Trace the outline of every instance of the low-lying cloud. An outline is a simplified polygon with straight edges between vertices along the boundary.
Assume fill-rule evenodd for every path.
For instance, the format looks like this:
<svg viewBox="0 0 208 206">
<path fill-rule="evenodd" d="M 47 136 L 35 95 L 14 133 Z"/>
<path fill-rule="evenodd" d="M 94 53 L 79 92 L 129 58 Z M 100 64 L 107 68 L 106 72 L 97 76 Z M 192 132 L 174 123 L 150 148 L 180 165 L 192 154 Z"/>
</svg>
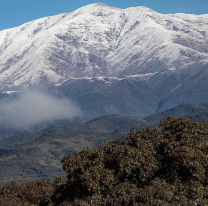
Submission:
<svg viewBox="0 0 208 206">
<path fill-rule="evenodd" d="M 24 129 L 29 128 L 38 124 L 45 122 L 50 122 L 61 119 L 65 119 L 69 120 L 81 115 L 82 113 L 80 109 L 68 99 L 64 98 L 58 98 L 46 92 L 40 91 L 31 91 L 27 90 L 19 95 L 18 98 L 5 102 L 0 102 L 0 123 L 7 126 L 17 129 Z"/>
</svg>

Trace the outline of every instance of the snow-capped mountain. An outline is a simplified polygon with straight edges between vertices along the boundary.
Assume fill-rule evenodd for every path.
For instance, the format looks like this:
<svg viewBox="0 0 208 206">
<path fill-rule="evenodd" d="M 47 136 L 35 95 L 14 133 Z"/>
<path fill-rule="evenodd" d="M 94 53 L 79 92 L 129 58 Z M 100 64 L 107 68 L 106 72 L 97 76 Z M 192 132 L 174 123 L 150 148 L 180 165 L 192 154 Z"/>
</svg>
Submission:
<svg viewBox="0 0 208 206">
<path fill-rule="evenodd" d="M 84 93 L 86 103 L 91 103 L 96 101 L 96 97 L 91 98 L 96 92 L 103 97 L 103 102 L 108 108 L 103 113 L 117 112 L 123 114 L 116 102 L 122 100 L 107 92 L 126 92 L 122 107 L 133 107 L 138 111 L 135 115 L 142 116 L 171 107 L 183 102 L 196 103 L 203 103 L 198 101 L 208 101 L 207 84 L 205 80 L 203 85 L 199 86 L 200 79 L 205 77 L 208 70 L 208 15 L 172 14 L 161 14 L 145 7 L 139 7 L 124 9 L 115 8 L 101 3 L 96 3 L 81 8 L 73 12 L 36 20 L 11 29 L 0 31 L 0 87 L 1 91 L 10 90 L 18 90 L 25 86 L 35 86 L 41 84 L 54 85 L 63 90 L 73 99 L 85 107 L 83 101 L 79 102 L 82 95 L 83 85 L 90 89 Z M 188 89 L 192 82 L 201 91 L 194 94 Z M 126 104 L 128 100 L 130 92 L 133 98 L 130 104 Z M 129 114 L 130 109 L 126 108 L 124 114 Z M 71 91 L 72 86 L 77 92 Z M 91 112 L 96 116 L 96 110 Z M 120 86 L 127 83 L 126 87 Z M 133 95 L 142 95 L 136 97 Z M 140 88 L 135 85 L 139 84 Z"/>
</svg>

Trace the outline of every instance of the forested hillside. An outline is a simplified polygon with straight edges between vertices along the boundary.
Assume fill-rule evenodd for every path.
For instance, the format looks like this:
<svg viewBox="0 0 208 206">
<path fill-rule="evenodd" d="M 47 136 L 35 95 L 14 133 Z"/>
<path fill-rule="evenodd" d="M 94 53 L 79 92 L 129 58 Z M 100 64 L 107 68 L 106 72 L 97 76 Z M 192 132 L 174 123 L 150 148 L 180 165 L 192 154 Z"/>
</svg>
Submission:
<svg viewBox="0 0 208 206">
<path fill-rule="evenodd" d="M 84 147 L 96 148 L 104 145 L 104 140 L 112 141 L 115 138 L 125 139 L 133 125 L 137 129 L 141 129 L 147 126 L 149 126 L 153 128 L 158 126 L 159 121 L 169 116 L 177 117 L 177 116 L 199 121 L 203 123 L 208 123 L 208 110 L 207 104 L 196 105 L 184 104 L 154 115 L 150 115 L 144 119 L 140 119 L 132 117 L 123 117 L 119 115 L 109 115 L 96 118 L 88 122 L 79 123 L 67 122 L 65 121 L 57 122 L 48 127 L 37 132 L 33 131 L 21 132 L 8 133 L 12 136 L 0 141 L 0 185 L 4 185 L 7 181 L 18 180 L 25 181 L 29 179 L 46 179 L 65 174 L 62 169 L 61 160 L 63 155 L 69 154 L 75 151 L 79 151 Z"/>
<path fill-rule="evenodd" d="M 208 129 L 207 125 L 181 118 L 168 117 L 159 123 L 158 128 L 150 128 L 146 127 L 140 130 L 132 128 L 127 137 L 123 139 L 116 138 L 112 141 L 106 141 L 104 146 L 100 146 L 96 148 L 83 147 L 81 151 L 63 156 L 62 160 L 63 168 L 67 176 L 57 178 L 55 182 L 49 181 L 31 181 L 18 185 L 14 182 L 8 184 L 0 188 L 0 205 L 37 205 L 41 206 L 52 205 L 99 205 L 97 206 L 118 205 L 124 206 L 133 205 L 186 205 L 208 205 L 208 199 Z"/>
</svg>

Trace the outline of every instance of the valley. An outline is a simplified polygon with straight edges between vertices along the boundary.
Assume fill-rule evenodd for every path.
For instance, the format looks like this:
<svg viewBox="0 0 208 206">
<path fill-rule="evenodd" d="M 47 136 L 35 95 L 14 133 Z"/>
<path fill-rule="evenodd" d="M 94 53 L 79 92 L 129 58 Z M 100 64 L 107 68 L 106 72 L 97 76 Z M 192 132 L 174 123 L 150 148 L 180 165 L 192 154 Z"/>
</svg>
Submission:
<svg viewBox="0 0 208 206">
<path fill-rule="evenodd" d="M 62 176 L 67 175 L 63 172 L 61 160 L 63 156 L 78 151 L 85 147 L 94 148 L 104 145 L 105 140 L 111 141 L 116 138 L 125 139 L 133 126 L 137 129 L 141 129 L 145 127 L 157 127 L 160 120 L 164 119 L 168 116 L 181 117 L 199 121 L 205 124 L 208 124 L 208 104 L 195 105 L 187 104 L 183 104 L 163 112 L 148 116 L 148 117 L 141 119 L 134 117 L 128 117 L 117 115 L 108 115 L 96 118 L 88 122 L 78 123 L 63 121 L 57 122 L 39 131 L 25 131 L 14 134 L 0 141 L 0 185 L 4 185 L 8 181 L 16 180 L 25 181 L 31 179 L 40 179 L 55 178 L 55 176 Z"/>
</svg>

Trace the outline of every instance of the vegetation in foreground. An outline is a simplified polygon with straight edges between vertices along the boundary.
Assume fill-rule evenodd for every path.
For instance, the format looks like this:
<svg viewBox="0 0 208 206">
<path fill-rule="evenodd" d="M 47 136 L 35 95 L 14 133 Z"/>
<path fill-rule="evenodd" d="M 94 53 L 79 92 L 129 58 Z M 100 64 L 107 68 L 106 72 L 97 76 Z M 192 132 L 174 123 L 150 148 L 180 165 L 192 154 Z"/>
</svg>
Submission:
<svg viewBox="0 0 208 206">
<path fill-rule="evenodd" d="M 29 180 L 31 181 L 24 182 L 20 184 L 18 184 L 18 182 L 13 181 L 8 183 L 4 186 L 0 187 L 0 205 L 3 206 L 35 206 L 39 205 L 40 200 L 50 195 L 54 192 L 54 188 L 53 184 L 49 181 L 41 180 L 35 180 L 37 181 Z"/>
<path fill-rule="evenodd" d="M 105 206 L 110 205 L 136 205 L 156 205 L 160 206 L 171 205 L 208 205 L 208 126 L 191 120 L 169 117 L 160 122 L 158 129 L 145 128 L 141 130 L 135 130 L 133 127 L 127 138 L 122 140 L 118 138 L 110 142 L 106 141 L 104 146 L 96 148 L 83 148 L 80 152 L 76 152 L 68 156 L 64 156 L 62 161 L 64 170 L 67 174 L 67 177 L 59 177 L 54 183 L 45 182 L 51 190 L 43 190 L 47 187 L 38 187 L 34 190 L 30 190 L 36 182 L 30 183 L 24 183 L 20 185 L 18 191 L 12 189 L 12 185 L 17 183 L 8 184 L 0 188 L 0 205 L 9 205 L 4 203 L 8 200 L 16 205 L 18 201 L 22 203 L 21 205 L 37 205 L 43 206 L 62 205 L 74 206 L 89 205 Z M 28 188 L 23 195 L 19 193 L 24 187 Z M 8 198 L 8 194 L 4 192 L 5 187 L 10 195 Z M 35 192 L 36 196 L 31 193 Z"/>
</svg>

